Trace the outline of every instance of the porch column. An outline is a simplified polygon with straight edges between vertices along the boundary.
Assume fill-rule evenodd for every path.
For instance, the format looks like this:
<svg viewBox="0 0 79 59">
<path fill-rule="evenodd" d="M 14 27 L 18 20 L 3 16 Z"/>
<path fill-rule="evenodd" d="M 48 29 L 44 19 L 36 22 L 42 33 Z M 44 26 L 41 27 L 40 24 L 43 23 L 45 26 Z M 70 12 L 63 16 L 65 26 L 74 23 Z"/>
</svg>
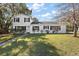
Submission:
<svg viewBox="0 0 79 59">
<path fill-rule="evenodd" d="M 34 26 L 30 25 L 30 33 L 33 33 L 32 28 Z"/>
<path fill-rule="evenodd" d="M 62 25 L 61 28 L 61 33 L 66 33 L 66 25 Z"/>
</svg>

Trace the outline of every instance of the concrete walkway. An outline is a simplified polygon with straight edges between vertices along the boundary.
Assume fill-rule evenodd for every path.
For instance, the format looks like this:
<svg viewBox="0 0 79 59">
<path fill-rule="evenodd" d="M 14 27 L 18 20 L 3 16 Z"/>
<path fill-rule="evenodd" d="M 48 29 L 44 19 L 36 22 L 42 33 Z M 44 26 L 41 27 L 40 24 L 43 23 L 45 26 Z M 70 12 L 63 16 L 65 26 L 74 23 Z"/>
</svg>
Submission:
<svg viewBox="0 0 79 59">
<path fill-rule="evenodd" d="M 18 36 L 7 41 L 3 42 L 0 43 L 0 46 L 2 46 L 8 43 L 12 42 L 18 38 L 19 37 L 23 37 L 27 35 L 25 34 L 23 35 L 18 35 Z"/>
</svg>

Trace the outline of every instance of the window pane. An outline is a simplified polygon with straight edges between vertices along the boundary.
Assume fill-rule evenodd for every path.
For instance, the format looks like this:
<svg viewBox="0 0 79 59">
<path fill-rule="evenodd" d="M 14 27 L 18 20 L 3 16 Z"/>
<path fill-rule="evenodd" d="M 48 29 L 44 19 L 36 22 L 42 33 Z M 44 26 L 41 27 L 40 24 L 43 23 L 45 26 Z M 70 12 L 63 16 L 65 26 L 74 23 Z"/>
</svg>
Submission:
<svg viewBox="0 0 79 59">
<path fill-rule="evenodd" d="M 30 22 L 30 18 L 28 18 L 28 22 Z"/>
<path fill-rule="evenodd" d="M 56 30 L 57 31 L 61 29 L 60 26 L 50 26 L 50 30 Z"/>
<path fill-rule="evenodd" d="M 39 31 L 39 26 L 33 26 L 32 30 L 34 31 L 38 30 L 36 31 Z"/>
<path fill-rule="evenodd" d="M 24 22 L 30 22 L 30 18 L 24 18 Z"/>
<path fill-rule="evenodd" d="M 21 31 L 26 30 L 26 26 L 15 26 L 15 30 L 20 31 L 18 30 L 23 30 Z"/>
<path fill-rule="evenodd" d="M 14 17 L 14 23 L 16 19 Z"/>
<path fill-rule="evenodd" d="M 24 18 L 24 22 L 26 22 L 26 18 Z"/>
<path fill-rule="evenodd" d="M 49 26 L 43 26 L 43 29 L 49 29 Z"/>
<path fill-rule="evenodd" d="M 19 18 L 14 18 L 14 22 L 19 22 L 20 21 Z"/>
</svg>

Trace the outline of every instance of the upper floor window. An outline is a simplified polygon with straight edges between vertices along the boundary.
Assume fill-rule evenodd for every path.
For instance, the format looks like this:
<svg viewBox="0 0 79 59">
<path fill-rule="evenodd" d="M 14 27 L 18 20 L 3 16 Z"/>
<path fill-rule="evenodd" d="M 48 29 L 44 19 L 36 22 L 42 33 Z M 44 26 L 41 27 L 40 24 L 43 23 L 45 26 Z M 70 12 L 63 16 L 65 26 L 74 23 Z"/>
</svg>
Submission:
<svg viewBox="0 0 79 59">
<path fill-rule="evenodd" d="M 30 22 L 30 18 L 24 18 L 24 22 Z"/>
<path fill-rule="evenodd" d="M 14 18 L 14 22 L 19 22 L 21 20 L 18 18 Z"/>
</svg>

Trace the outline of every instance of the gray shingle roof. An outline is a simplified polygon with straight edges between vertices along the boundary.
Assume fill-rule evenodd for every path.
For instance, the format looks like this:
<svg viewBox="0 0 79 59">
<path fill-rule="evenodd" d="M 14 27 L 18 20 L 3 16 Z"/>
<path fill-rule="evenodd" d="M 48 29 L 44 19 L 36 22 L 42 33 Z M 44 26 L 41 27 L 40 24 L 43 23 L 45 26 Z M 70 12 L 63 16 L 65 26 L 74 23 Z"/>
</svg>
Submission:
<svg viewBox="0 0 79 59">
<path fill-rule="evenodd" d="M 58 24 L 58 22 L 33 22 L 30 24 Z"/>
</svg>

